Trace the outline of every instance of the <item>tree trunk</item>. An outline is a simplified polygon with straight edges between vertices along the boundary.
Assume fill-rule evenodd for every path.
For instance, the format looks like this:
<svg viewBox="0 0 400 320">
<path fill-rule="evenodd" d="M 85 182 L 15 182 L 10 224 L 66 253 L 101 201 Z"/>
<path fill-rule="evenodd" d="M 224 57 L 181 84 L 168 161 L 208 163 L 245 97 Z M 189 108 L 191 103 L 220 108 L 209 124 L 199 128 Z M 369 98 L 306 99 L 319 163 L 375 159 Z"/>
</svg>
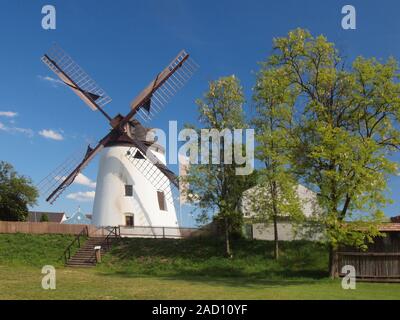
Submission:
<svg viewBox="0 0 400 320">
<path fill-rule="evenodd" d="M 279 252 L 278 233 L 277 216 L 275 215 L 273 219 L 274 229 L 274 259 L 277 260 L 279 259 Z"/>
<path fill-rule="evenodd" d="M 225 218 L 225 238 L 226 250 L 226 254 L 228 258 L 232 258 L 232 254 L 230 246 L 229 231 L 229 225 L 228 220 L 229 219 Z"/>
<path fill-rule="evenodd" d="M 339 276 L 338 267 L 339 269 L 338 260 L 337 251 L 334 247 L 330 246 L 329 257 L 329 274 L 332 280 L 338 277 Z"/>
<path fill-rule="evenodd" d="M 279 259 L 279 246 L 278 239 L 279 241 L 278 234 L 278 216 L 277 199 L 278 193 L 276 180 L 272 182 L 271 194 L 272 198 L 273 214 L 274 236 L 274 259 L 277 260 Z"/>
</svg>

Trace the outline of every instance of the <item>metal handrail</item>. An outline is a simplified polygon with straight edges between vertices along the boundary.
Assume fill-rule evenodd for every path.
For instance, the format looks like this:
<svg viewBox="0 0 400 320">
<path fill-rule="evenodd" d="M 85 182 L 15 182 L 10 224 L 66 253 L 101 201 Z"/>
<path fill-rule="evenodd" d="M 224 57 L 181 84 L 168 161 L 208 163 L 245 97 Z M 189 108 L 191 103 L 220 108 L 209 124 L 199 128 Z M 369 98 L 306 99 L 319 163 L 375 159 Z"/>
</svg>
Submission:
<svg viewBox="0 0 400 320">
<path fill-rule="evenodd" d="M 77 242 L 78 244 L 78 248 L 82 247 L 81 246 L 81 243 L 80 238 L 84 236 L 89 236 L 89 230 L 87 226 L 85 226 L 81 231 L 74 239 L 65 250 L 63 254 L 65 263 L 71 258 L 71 249 L 73 245 Z M 68 253 L 68 258 L 67 256 Z"/>
<path fill-rule="evenodd" d="M 110 249 L 111 245 L 110 240 L 112 237 L 115 238 L 119 238 L 121 237 L 121 233 L 120 226 L 114 226 L 116 227 L 112 227 L 104 228 L 110 230 L 108 234 L 102 243 L 103 246 L 105 244 L 107 247 L 107 249 Z"/>
</svg>

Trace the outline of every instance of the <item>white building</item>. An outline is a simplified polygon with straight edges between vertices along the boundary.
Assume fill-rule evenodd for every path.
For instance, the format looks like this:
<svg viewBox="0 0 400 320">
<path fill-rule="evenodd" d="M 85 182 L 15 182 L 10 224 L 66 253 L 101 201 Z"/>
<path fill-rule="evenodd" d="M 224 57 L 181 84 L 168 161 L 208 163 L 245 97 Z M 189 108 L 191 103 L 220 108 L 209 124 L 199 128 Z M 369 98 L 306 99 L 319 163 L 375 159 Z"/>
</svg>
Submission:
<svg viewBox="0 0 400 320">
<path fill-rule="evenodd" d="M 314 192 L 299 184 L 297 187 L 297 193 L 303 213 L 306 219 L 304 224 L 300 227 L 295 228 L 293 224 L 288 218 L 282 217 L 278 220 L 278 236 L 279 240 L 288 241 L 293 240 L 306 239 L 315 240 L 321 237 L 320 231 L 315 231 L 319 228 L 309 228 L 306 220 L 311 220 L 312 217 L 321 213 L 320 207 L 318 206 L 317 197 Z M 261 223 L 248 223 L 246 227 L 246 232 L 248 236 L 254 239 L 265 240 L 274 240 L 274 228 L 272 222 L 267 224 Z M 256 186 L 244 192 L 241 203 L 241 210 L 246 220 L 249 220 L 256 215 L 253 210 L 252 199 L 251 195 L 256 193 L 255 191 L 261 187 Z M 265 191 L 265 195 L 268 196 L 267 191 Z"/>
<path fill-rule="evenodd" d="M 87 215 L 82 212 L 80 207 L 78 207 L 78 210 L 72 215 L 62 222 L 64 224 L 83 224 L 87 225 L 91 224 L 91 219 L 89 219 L 88 215 Z"/>
</svg>

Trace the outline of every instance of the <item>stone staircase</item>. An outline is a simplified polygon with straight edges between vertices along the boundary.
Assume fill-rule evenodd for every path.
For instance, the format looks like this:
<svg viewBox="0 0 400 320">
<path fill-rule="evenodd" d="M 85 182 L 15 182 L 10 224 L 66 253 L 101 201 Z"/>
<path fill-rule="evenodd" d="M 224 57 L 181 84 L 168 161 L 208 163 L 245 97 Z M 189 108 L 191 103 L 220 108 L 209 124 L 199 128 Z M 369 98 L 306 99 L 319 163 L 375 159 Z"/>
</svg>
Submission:
<svg viewBox="0 0 400 320">
<path fill-rule="evenodd" d="M 96 264 L 95 252 L 94 247 L 101 246 L 101 255 L 103 256 L 106 252 L 108 248 L 105 244 L 106 237 L 89 237 L 86 241 L 83 246 L 79 248 L 77 252 L 66 262 L 66 266 L 71 267 L 94 267 Z"/>
<path fill-rule="evenodd" d="M 90 236 L 88 227 L 86 225 L 82 230 L 74 239 L 64 251 L 64 257 L 65 265 L 69 267 L 92 267 L 96 265 L 96 254 L 94 248 L 97 246 L 101 246 L 101 257 L 105 254 L 111 246 L 113 241 L 121 238 L 121 232 L 120 227 L 105 227 L 99 228 L 102 235 L 104 232 L 108 232 L 108 236 Z M 71 254 L 72 248 L 77 246 L 79 247 L 78 251 L 72 256 Z M 81 246 L 82 238 L 85 238 L 88 237 L 83 246 Z M 92 235 L 97 233 L 95 231 Z"/>
</svg>

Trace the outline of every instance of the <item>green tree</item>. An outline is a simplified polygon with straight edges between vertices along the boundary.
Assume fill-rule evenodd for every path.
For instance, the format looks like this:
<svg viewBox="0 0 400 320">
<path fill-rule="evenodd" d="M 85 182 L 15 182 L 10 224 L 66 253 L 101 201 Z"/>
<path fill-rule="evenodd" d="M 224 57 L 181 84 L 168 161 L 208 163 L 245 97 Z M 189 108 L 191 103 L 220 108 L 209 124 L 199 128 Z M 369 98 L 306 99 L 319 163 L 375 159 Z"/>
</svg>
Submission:
<svg viewBox="0 0 400 320">
<path fill-rule="evenodd" d="M 210 149 L 208 163 L 202 162 L 196 165 L 191 165 L 188 174 L 183 180 L 187 185 L 185 192 L 188 196 L 187 199 L 195 205 L 201 212 L 200 217 L 208 216 L 211 211 L 214 215 L 214 219 L 224 232 L 227 257 L 232 257 L 230 239 L 232 232 L 240 230 L 243 220 L 239 205 L 242 194 L 251 184 L 251 176 L 238 175 L 236 171 L 238 165 L 234 156 L 231 162 L 225 155 L 225 151 L 229 149 L 233 152 L 234 148 L 232 141 L 221 136 L 210 144 L 208 140 L 200 147 Z M 196 101 L 200 115 L 199 119 L 203 127 L 202 132 L 206 129 L 216 130 L 220 133 L 229 133 L 234 129 L 246 128 L 243 110 L 244 99 L 242 89 L 237 78 L 232 76 L 221 78 L 215 81 L 210 82 L 208 91 L 203 98 Z M 219 160 L 213 163 L 214 158 L 212 151 L 216 149 Z"/>
<path fill-rule="evenodd" d="M 281 69 L 271 68 L 266 64 L 259 73 L 254 91 L 254 98 L 256 105 L 256 114 L 252 122 L 256 130 L 256 138 L 258 143 L 255 156 L 266 166 L 260 170 L 258 185 L 248 196 L 251 204 L 251 211 L 253 212 L 252 221 L 266 224 L 273 223 L 274 231 L 274 258 L 278 259 L 279 253 L 278 219 L 284 217 L 290 219 L 293 224 L 301 219 L 302 215 L 300 200 L 297 195 L 297 181 L 290 169 L 288 153 L 290 147 L 289 134 L 293 124 L 294 104 L 297 91 L 290 90 L 289 81 Z"/>
<path fill-rule="evenodd" d="M 47 214 L 45 213 L 44 213 L 41 215 L 40 222 L 49 222 L 49 218 Z"/>
<path fill-rule="evenodd" d="M 28 206 L 35 204 L 38 196 L 38 193 L 36 189 L 29 178 L 20 175 L 16 172 L 11 164 L 1 161 L 0 164 L 0 220 L 9 221 L 24 221 L 28 214 Z"/>
<path fill-rule="evenodd" d="M 296 124 L 291 132 L 291 141 L 295 141 L 291 154 L 291 163 L 309 188 L 317 192 L 320 204 L 324 210 L 324 222 L 326 229 L 326 236 L 331 248 L 330 274 L 335 277 L 337 268 L 335 250 L 342 244 L 353 245 L 365 249 L 368 243 L 378 234 L 378 224 L 383 216 L 382 209 L 389 201 L 385 195 L 387 188 L 387 176 L 397 173 L 397 164 L 389 158 L 399 147 L 400 84 L 397 82 L 399 75 L 397 62 L 391 57 L 385 62 L 378 61 L 374 58 L 357 57 L 351 65 L 346 65 L 335 46 L 323 36 L 314 37 L 306 30 L 298 29 L 290 32 L 286 37 L 274 39 L 274 54 L 268 59 L 267 66 L 288 80 L 287 88 L 288 92 L 296 92 L 296 105 L 297 109 Z"/>
</svg>

